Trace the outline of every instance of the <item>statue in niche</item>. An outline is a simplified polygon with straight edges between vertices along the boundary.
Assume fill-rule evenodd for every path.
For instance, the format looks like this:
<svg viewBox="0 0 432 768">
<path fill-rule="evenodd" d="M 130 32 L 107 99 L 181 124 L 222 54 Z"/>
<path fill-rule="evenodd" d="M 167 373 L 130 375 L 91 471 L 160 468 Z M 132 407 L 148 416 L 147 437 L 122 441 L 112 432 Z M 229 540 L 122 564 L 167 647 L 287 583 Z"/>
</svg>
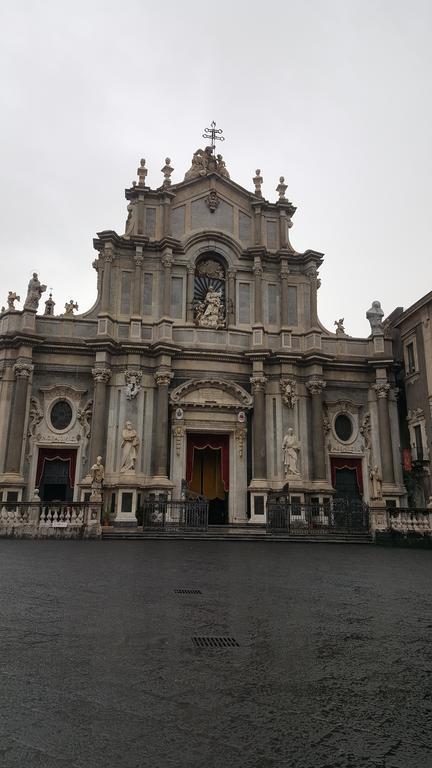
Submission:
<svg viewBox="0 0 432 768">
<path fill-rule="evenodd" d="M 24 306 L 24 309 L 37 310 L 43 292 L 47 290 L 47 286 L 39 282 L 38 275 L 35 271 L 32 277 L 29 282 L 28 287 L 27 295 Z"/>
<path fill-rule="evenodd" d="M 10 291 L 8 293 L 7 302 L 8 306 L 8 310 L 15 310 L 14 302 L 16 301 L 20 302 L 20 296 L 17 295 L 16 292 Z"/>
<path fill-rule="evenodd" d="M 370 470 L 369 474 L 371 482 L 372 489 L 372 493 L 371 497 L 375 500 L 382 500 L 382 476 L 379 467 L 375 464 Z"/>
<path fill-rule="evenodd" d="M 124 473 L 135 470 L 136 459 L 140 442 L 135 429 L 130 421 L 126 421 L 125 426 L 122 432 L 121 455 L 121 461 L 120 472 Z"/>
<path fill-rule="evenodd" d="M 142 375 L 141 371 L 130 370 L 126 370 L 124 374 L 126 383 L 125 392 L 127 400 L 131 400 L 135 398 L 138 394 L 141 388 L 141 383 Z"/>
<path fill-rule="evenodd" d="M 287 431 L 282 443 L 283 461 L 284 473 L 285 477 L 292 475 L 300 475 L 297 465 L 300 448 L 300 444 L 291 426 Z"/>
<path fill-rule="evenodd" d="M 213 328 L 219 328 L 224 319 L 224 311 L 222 299 L 222 292 L 210 288 L 207 292 L 204 301 L 199 303 L 196 308 L 196 313 L 195 318 L 197 323 L 200 327 Z"/>
<path fill-rule="evenodd" d="M 370 324 L 371 330 L 371 334 L 375 335 L 383 333 L 383 324 L 382 322 L 384 315 L 380 302 L 375 300 L 372 304 L 371 308 L 366 312 L 366 317 Z"/>
<path fill-rule="evenodd" d="M 215 259 L 210 257 L 198 263 L 195 273 L 193 309 L 194 309 L 194 321 L 196 325 L 206 328 L 212 328 L 216 329 L 224 326 L 226 318 L 225 293 L 225 272 L 223 267 L 220 262 Z"/>
<path fill-rule="evenodd" d="M 91 490 L 90 501 L 97 502 L 102 502 L 102 490 L 105 472 L 103 463 L 102 462 L 102 457 L 98 456 L 95 463 L 90 469 L 91 485 Z"/>
</svg>

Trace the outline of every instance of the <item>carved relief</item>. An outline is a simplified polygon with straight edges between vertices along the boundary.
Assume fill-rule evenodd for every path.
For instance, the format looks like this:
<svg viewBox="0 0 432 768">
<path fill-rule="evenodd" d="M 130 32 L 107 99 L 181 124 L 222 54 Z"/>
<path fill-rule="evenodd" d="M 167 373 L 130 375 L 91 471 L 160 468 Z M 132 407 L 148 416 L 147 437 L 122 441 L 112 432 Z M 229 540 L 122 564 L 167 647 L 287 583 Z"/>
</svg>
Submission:
<svg viewBox="0 0 432 768">
<path fill-rule="evenodd" d="M 172 430 L 175 441 L 176 456 L 180 456 L 181 454 L 182 445 L 185 432 L 185 427 L 181 425 L 175 425 Z"/>
<path fill-rule="evenodd" d="M 31 363 L 22 360 L 18 360 L 13 367 L 14 374 L 16 378 L 22 378 L 29 379 L 33 371 L 34 367 Z"/>
<path fill-rule="evenodd" d="M 311 395 L 320 395 L 322 391 L 326 386 L 326 382 L 318 377 L 313 377 L 310 381 L 306 382 L 306 387 L 309 391 Z"/>
<path fill-rule="evenodd" d="M 244 446 L 246 438 L 246 429 L 243 427 L 237 427 L 235 431 L 235 438 L 238 448 L 239 457 L 243 459 L 244 451 Z"/>
<path fill-rule="evenodd" d="M 111 370 L 107 368 L 92 368 L 92 375 L 95 383 L 102 383 L 107 384 L 111 377 Z"/>
<path fill-rule="evenodd" d="M 391 388 L 389 383 L 387 382 L 381 382 L 373 385 L 373 389 L 374 389 L 376 393 L 378 398 L 384 398 L 388 397 Z"/>
<path fill-rule="evenodd" d="M 250 380 L 252 391 L 254 394 L 258 392 L 265 391 L 265 386 L 268 379 L 263 375 L 254 374 L 250 378 Z"/>
<path fill-rule="evenodd" d="M 295 379 L 280 379 L 280 386 L 282 394 L 282 401 L 289 409 L 293 409 L 298 399 L 296 392 L 297 385 Z"/>
<path fill-rule="evenodd" d="M 126 384 L 125 389 L 126 399 L 131 400 L 135 398 L 138 394 L 141 388 L 142 374 L 141 370 L 133 370 L 127 369 L 124 373 L 125 380 Z"/>
<path fill-rule="evenodd" d="M 212 189 L 205 199 L 205 202 L 211 213 L 215 212 L 220 203 L 219 197 L 218 196 L 216 190 Z"/>
<path fill-rule="evenodd" d="M 243 409 L 252 407 L 253 400 L 250 394 L 240 386 L 234 382 L 217 379 L 192 379 L 176 388 L 171 394 L 170 400 L 172 405 L 176 407 L 206 407 L 238 410 L 239 406 Z"/>
</svg>

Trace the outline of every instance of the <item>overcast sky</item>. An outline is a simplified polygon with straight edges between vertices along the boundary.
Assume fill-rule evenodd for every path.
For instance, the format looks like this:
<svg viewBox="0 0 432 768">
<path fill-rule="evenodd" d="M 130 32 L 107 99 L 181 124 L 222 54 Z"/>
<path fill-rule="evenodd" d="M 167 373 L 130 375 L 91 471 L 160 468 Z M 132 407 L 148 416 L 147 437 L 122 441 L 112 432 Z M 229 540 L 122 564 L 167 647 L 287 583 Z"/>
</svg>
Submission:
<svg viewBox="0 0 432 768">
<path fill-rule="evenodd" d="M 125 187 L 135 178 L 139 157 L 147 158 L 149 185 L 160 186 L 165 156 L 171 157 L 174 183 L 182 179 L 194 151 L 207 143 L 200 137 L 213 118 L 224 131 L 223 154 L 232 179 L 251 190 L 255 168 L 262 168 L 264 197 L 275 202 L 278 176 L 285 175 L 290 200 L 298 207 L 290 237 L 296 250 L 312 248 L 325 253 L 318 304 L 321 321 L 332 331 L 335 318 L 344 317 L 347 332 L 352 335 L 369 334 L 365 313 L 374 298 L 381 300 L 386 315 L 399 305 L 408 306 L 432 288 L 431 249 L 432 194 L 431 47 L 432 2 L 426 0 L 275 0 L 271 3 L 220 0 L 208 5 L 191 0 L 157 2 L 97 0 L 38 0 L 8 3 L 3 0 L 0 10 L 1 186 L 1 220 L 0 236 L 2 304 L 10 288 L 25 296 L 28 281 L 34 269 L 53 291 L 58 313 L 72 297 L 83 312 L 94 303 L 96 286 L 92 240 L 98 230 L 113 229 L 123 234 L 126 215 Z"/>
</svg>

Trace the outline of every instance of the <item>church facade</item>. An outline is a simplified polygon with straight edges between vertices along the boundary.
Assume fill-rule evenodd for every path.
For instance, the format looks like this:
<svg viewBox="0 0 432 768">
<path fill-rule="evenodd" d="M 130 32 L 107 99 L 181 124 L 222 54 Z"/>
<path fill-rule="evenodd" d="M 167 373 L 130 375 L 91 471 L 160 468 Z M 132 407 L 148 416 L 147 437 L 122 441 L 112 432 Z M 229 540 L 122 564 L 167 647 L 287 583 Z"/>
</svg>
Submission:
<svg viewBox="0 0 432 768">
<path fill-rule="evenodd" d="M 367 339 L 347 336 L 342 320 L 335 321 L 336 333 L 326 330 L 318 319 L 317 300 L 322 253 L 314 250 L 295 251 L 289 234 L 296 209 L 286 196 L 286 184 L 281 176 L 273 203 L 262 197 L 260 170 L 255 171 L 253 192 L 231 180 L 223 159 L 212 146 L 196 152 L 182 183 L 171 183 L 172 167 L 167 157 L 160 188 L 152 189 L 146 184 L 147 166 L 142 159 L 136 180 L 126 192 L 128 214 L 124 234 L 104 230 L 94 239 L 97 300 L 89 311 L 79 315 L 74 301 L 66 305 L 63 315 L 55 315 L 52 297 L 44 301 L 45 286 L 33 274 L 22 310 L 15 307 L 16 295 L 11 291 L 0 318 L 0 491 L 3 500 L 29 500 L 37 487 L 43 500 L 81 501 L 91 497 L 91 467 L 103 463 L 103 510 L 117 524 L 133 524 L 146 498 L 163 495 L 179 500 L 185 487 L 210 499 L 210 522 L 265 522 L 267 495 L 289 484 L 293 500 L 329 504 L 336 495 L 369 501 L 376 496 L 398 506 L 404 501 L 392 344 L 386 333 L 379 301 L 368 312 L 372 332 Z"/>
</svg>

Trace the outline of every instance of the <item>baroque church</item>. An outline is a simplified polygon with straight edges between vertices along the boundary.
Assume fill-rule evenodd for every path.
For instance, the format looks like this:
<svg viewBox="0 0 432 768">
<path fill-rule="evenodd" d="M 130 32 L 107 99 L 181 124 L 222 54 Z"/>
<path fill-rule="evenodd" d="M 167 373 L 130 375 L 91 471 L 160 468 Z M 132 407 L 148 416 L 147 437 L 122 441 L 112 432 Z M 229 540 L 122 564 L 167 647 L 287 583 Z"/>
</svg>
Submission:
<svg viewBox="0 0 432 768">
<path fill-rule="evenodd" d="M 367 315 L 372 328 L 369 338 L 348 337 L 341 318 L 332 333 L 318 321 L 317 298 L 323 254 L 314 250 L 296 251 L 289 236 L 296 208 L 287 198 L 284 177 L 279 178 L 274 202 L 263 198 L 261 172 L 256 170 L 251 191 L 231 179 L 222 156 L 216 153 L 214 124 L 211 145 L 196 151 L 182 182 L 172 183 L 172 164 L 166 158 L 161 186 L 152 190 L 146 183 L 146 160 L 140 160 L 137 180 L 126 190 L 127 216 L 124 234 L 102 230 L 94 240 L 97 295 L 93 308 L 80 315 L 72 301 L 56 316 L 52 296 L 45 300 L 46 287 L 34 273 L 22 309 L 15 306 L 18 297 L 11 291 L 0 317 L 0 491 L 2 501 L 27 501 L 38 487 L 41 500 L 83 501 L 91 497 L 92 467 L 103 465 L 103 511 L 115 525 L 134 525 L 147 498 L 180 499 L 186 488 L 209 499 L 210 523 L 265 523 L 267 495 L 289 486 L 292 501 L 330 505 L 333 498 L 380 499 L 396 507 L 404 502 L 392 345 L 379 302 L 374 301 Z"/>
</svg>

